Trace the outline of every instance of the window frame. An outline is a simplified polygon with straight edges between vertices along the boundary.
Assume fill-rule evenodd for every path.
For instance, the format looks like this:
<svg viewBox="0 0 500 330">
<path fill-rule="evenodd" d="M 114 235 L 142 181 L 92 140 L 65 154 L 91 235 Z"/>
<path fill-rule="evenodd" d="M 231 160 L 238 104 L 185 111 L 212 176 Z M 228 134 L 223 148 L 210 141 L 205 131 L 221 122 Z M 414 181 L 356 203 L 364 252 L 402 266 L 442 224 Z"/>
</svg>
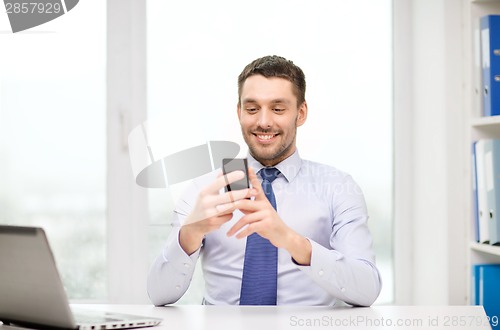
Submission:
<svg viewBox="0 0 500 330">
<path fill-rule="evenodd" d="M 150 303 L 146 290 L 146 280 L 149 267 L 148 260 L 148 213 L 147 190 L 136 185 L 134 180 L 128 152 L 128 133 L 147 119 L 146 20 L 146 1 L 124 0 L 107 0 L 107 157 L 107 251 L 108 303 Z"/>
</svg>

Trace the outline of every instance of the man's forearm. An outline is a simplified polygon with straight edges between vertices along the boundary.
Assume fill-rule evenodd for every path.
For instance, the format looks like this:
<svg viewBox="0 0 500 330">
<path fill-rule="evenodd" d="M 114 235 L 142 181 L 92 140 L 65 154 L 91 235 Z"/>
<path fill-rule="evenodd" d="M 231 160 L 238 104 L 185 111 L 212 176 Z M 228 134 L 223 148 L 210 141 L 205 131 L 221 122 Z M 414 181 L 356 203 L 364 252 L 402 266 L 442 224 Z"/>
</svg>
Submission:
<svg viewBox="0 0 500 330">
<path fill-rule="evenodd" d="M 192 254 L 199 249 L 202 243 L 203 238 L 202 234 L 201 236 L 189 230 L 187 226 L 185 227 L 181 227 L 180 231 L 179 232 L 179 243 L 181 247 L 186 253 L 186 254 L 190 255 Z"/>
<path fill-rule="evenodd" d="M 303 266 L 309 266 L 311 262 L 311 258 L 312 248 L 311 244 L 308 239 L 293 231 L 290 232 L 288 242 L 289 242 L 285 248 L 288 251 L 295 262 Z"/>
</svg>

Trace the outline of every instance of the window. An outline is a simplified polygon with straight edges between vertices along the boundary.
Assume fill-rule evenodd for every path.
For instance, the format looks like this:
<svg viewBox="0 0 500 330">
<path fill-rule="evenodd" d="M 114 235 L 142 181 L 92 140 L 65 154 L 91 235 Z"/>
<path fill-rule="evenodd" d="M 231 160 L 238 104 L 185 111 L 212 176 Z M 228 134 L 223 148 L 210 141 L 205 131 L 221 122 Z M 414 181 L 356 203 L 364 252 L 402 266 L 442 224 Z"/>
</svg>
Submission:
<svg viewBox="0 0 500 330">
<path fill-rule="evenodd" d="M 378 266 L 382 272 L 384 284 L 379 304 L 393 300 L 392 275 L 392 89 L 391 0 L 325 0 L 309 1 L 287 0 L 240 2 L 218 0 L 182 2 L 148 0 L 147 7 L 148 122 L 163 128 L 154 147 L 155 156 L 160 157 L 213 140 L 230 140 L 244 146 L 235 112 L 237 97 L 236 79 L 243 66 L 255 58 L 270 54 L 282 55 L 296 62 L 306 72 L 309 118 L 298 134 L 298 147 L 303 157 L 335 166 L 350 173 L 363 189 L 370 213 L 370 226 L 374 235 Z M 107 266 L 116 271 L 111 277 L 121 276 L 107 258 L 107 234 L 106 165 L 106 110 L 106 43 L 115 42 L 110 52 L 115 56 L 122 56 L 122 37 L 128 38 L 127 50 L 143 46 L 134 43 L 137 30 L 120 27 L 110 31 L 112 39 L 106 40 L 106 4 L 111 8 L 109 15 L 119 21 L 120 15 L 133 16 L 132 21 L 143 24 L 143 12 L 134 10 L 138 2 L 86 0 L 60 18 L 24 32 L 0 34 L 2 49 L 0 53 L 0 223 L 43 226 L 46 230 L 71 300 L 108 300 L 108 293 L 124 287 L 121 281 L 107 282 Z M 169 223 L 174 203 L 189 181 L 166 189 L 149 189 L 149 237 L 150 261 L 158 254 L 169 232 Z M 132 294 L 126 292 L 111 302 L 136 302 L 145 292 L 142 277 L 148 270 L 140 268 L 125 283 L 137 285 Z M 180 303 L 200 303 L 204 283 L 199 269 L 188 293 Z M 139 236 L 131 226 L 122 226 L 120 221 L 141 221 L 121 218 L 112 222 L 120 231 L 117 235 Z M 137 268 L 143 253 L 134 247 L 136 255 L 119 260 L 120 267 L 128 267 L 129 259 Z M 129 54 L 135 63 L 120 62 L 130 74 L 143 59 Z M 10 31 L 6 15 L 0 15 L 0 29 Z M 123 196 L 134 198 L 130 184 L 123 188 Z M 115 94 L 128 92 L 113 84 L 110 91 Z M 120 256 L 120 244 L 114 245 L 110 255 Z M 112 75 L 123 74 L 123 68 L 114 68 Z M 134 104 L 125 103 L 135 111 Z"/>
<path fill-rule="evenodd" d="M 69 298 L 73 300 L 105 299 L 107 294 L 106 273 L 106 253 L 105 140 L 106 99 L 105 76 L 106 50 L 105 37 L 105 2 L 97 0 L 82 1 L 71 11 L 57 19 L 32 29 L 14 34 L 1 32 L 0 76 L 0 224 L 33 225 L 44 227 L 54 252 Z M 2 14 L 0 24 L 2 31 L 10 31 L 7 16 Z"/>
<path fill-rule="evenodd" d="M 297 144 L 302 157 L 332 165 L 351 174 L 364 191 L 370 215 L 370 225 L 374 238 L 378 265 L 382 273 L 384 285 L 377 303 L 387 303 L 393 301 L 392 228 L 393 221 L 392 118 L 392 23 L 391 0 L 366 0 L 346 1 L 320 0 L 316 1 L 290 0 L 239 2 L 218 0 L 212 1 L 169 2 L 157 0 L 147 2 L 148 27 L 148 122 L 165 127 L 155 151 L 159 157 L 212 140 L 229 140 L 244 145 L 236 115 L 237 89 L 237 76 L 246 64 L 258 57 L 275 54 L 291 59 L 305 71 L 308 87 L 306 98 L 310 109 L 307 123 L 299 129 Z M 158 254 L 168 234 L 171 213 L 176 197 L 183 187 L 177 184 L 172 191 L 150 189 L 151 258 Z M 182 298 L 181 303 L 197 303 L 201 301 L 203 282 L 198 271 L 187 294 Z"/>
</svg>

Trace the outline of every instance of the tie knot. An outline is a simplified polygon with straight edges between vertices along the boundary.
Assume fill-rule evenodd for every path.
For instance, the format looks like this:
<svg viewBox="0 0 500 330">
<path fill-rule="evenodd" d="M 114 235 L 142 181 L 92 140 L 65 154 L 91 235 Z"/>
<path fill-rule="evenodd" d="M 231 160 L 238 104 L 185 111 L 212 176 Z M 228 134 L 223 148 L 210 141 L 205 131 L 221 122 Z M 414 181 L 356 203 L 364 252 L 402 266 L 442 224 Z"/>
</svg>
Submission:
<svg viewBox="0 0 500 330">
<path fill-rule="evenodd" d="M 277 168 L 273 167 L 269 167 L 271 168 L 264 168 L 259 171 L 259 173 L 262 179 L 267 181 L 272 182 L 276 179 L 280 172 Z"/>
</svg>

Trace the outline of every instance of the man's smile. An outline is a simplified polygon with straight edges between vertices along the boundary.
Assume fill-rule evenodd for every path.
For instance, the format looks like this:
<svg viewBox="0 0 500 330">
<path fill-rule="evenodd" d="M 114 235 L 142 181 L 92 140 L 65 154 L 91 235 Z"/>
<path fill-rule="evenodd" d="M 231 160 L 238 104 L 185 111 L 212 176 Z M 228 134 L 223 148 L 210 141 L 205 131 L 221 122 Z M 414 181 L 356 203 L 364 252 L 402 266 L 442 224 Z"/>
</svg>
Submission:
<svg viewBox="0 0 500 330">
<path fill-rule="evenodd" d="M 253 135 L 257 137 L 258 142 L 263 143 L 272 143 L 279 134 L 271 134 L 257 133 L 253 133 Z"/>
</svg>

